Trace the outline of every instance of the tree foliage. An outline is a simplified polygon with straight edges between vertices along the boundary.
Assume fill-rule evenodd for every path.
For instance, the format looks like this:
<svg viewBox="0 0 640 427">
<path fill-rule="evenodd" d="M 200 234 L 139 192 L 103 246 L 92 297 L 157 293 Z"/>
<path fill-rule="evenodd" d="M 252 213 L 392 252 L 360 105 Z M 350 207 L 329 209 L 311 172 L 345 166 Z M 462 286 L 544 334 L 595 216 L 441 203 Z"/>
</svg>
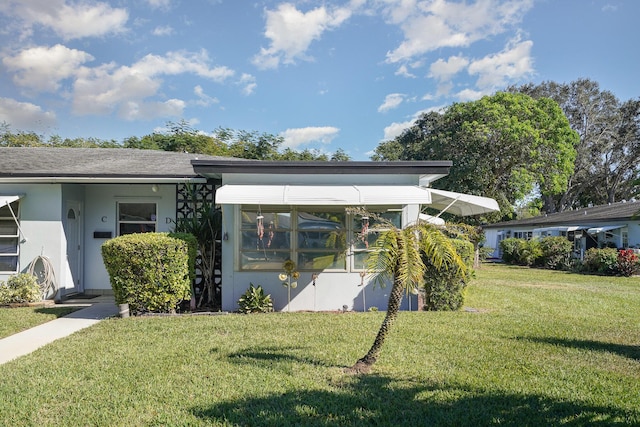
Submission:
<svg viewBox="0 0 640 427">
<path fill-rule="evenodd" d="M 602 90 L 596 82 L 588 79 L 579 79 L 567 84 L 560 84 L 553 82 L 544 82 L 538 85 L 529 84 L 509 89 L 514 92 L 525 93 L 537 99 L 544 97 L 553 99 L 558 103 L 569 121 L 571 126 L 580 136 L 574 170 L 569 178 L 567 187 L 561 193 L 543 194 L 544 211 L 550 213 L 592 204 L 596 205 L 610 203 L 623 199 L 633 198 L 637 193 L 638 167 L 640 160 L 640 100 L 631 100 L 621 103 L 610 91 Z"/>
<path fill-rule="evenodd" d="M 443 189 L 491 197 L 498 201 L 503 215 L 513 213 L 513 205 L 538 188 L 544 194 L 554 195 L 563 192 L 572 173 L 578 136 L 570 127 L 568 122 L 557 103 L 547 98 L 534 99 L 524 94 L 499 92 L 492 96 L 486 96 L 477 101 L 453 104 L 442 113 L 434 112 L 423 114 L 414 125 L 392 141 L 382 143 L 375 151 L 374 160 L 453 160 L 454 164 L 449 175 L 437 181 L 437 186 Z"/>
</svg>

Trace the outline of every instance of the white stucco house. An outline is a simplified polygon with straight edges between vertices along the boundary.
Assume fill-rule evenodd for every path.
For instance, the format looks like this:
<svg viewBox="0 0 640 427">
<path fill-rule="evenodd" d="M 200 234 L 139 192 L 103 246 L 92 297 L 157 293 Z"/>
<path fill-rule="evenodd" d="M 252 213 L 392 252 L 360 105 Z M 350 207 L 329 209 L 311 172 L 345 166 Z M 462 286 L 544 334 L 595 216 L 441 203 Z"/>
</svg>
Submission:
<svg viewBox="0 0 640 427">
<path fill-rule="evenodd" d="M 486 246 L 494 249 L 490 257 L 501 258 L 500 241 L 511 237 L 527 239 L 538 238 L 549 236 L 562 236 L 574 243 L 574 256 L 581 259 L 588 248 L 611 247 L 640 249 L 640 202 L 632 200 L 604 205 L 586 207 L 557 213 L 487 225 L 483 226 L 486 239 Z"/>
<path fill-rule="evenodd" d="M 221 309 L 231 311 L 237 309 L 237 300 L 250 284 L 260 285 L 273 296 L 275 310 L 366 310 L 372 307 L 385 308 L 389 289 L 374 287 L 367 282 L 363 267 L 369 244 L 377 236 L 373 230 L 361 239 L 363 229 L 374 228 L 373 221 L 346 208 L 360 207 L 383 216 L 399 227 L 418 220 L 422 205 L 463 215 L 471 215 L 498 210 L 497 203 L 491 199 L 431 189 L 431 182 L 447 175 L 452 164 L 448 161 L 397 162 L 267 162 L 148 150 L 81 148 L 2 148 L 0 153 L 0 281 L 27 269 L 30 263 L 46 257 L 56 275 L 57 299 L 80 293 L 90 295 L 112 293 L 108 275 L 102 261 L 100 247 L 108 239 L 131 232 L 171 231 L 175 220 L 192 212 L 187 186 L 197 189 L 199 200 L 214 202 L 223 208 L 218 275 Z M 290 298 L 279 277 L 286 258 L 294 261 L 300 274 L 297 288 L 290 290 Z M 403 309 L 416 309 L 416 300 L 408 298 Z"/>
</svg>

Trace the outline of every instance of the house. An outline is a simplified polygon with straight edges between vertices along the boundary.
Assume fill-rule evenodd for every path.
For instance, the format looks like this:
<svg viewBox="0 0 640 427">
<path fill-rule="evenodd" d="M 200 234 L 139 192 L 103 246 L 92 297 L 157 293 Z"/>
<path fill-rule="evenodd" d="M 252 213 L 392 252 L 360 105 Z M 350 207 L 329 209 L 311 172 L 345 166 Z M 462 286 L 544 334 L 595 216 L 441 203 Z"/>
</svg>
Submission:
<svg viewBox="0 0 640 427">
<path fill-rule="evenodd" d="M 194 188 L 196 203 L 207 201 L 221 205 L 223 213 L 221 252 L 216 278 L 221 294 L 221 309 L 236 310 L 238 297 L 252 284 L 263 286 L 273 297 L 275 310 L 365 310 L 371 307 L 385 308 L 388 289 L 370 286 L 362 268 L 369 246 L 376 236 L 375 219 L 349 211 L 349 207 L 360 207 L 387 219 L 399 227 L 417 221 L 424 205 L 462 215 L 468 215 L 497 210 L 497 203 L 492 199 L 449 192 L 429 188 L 432 182 L 449 173 L 450 161 L 406 162 L 267 162 L 148 150 L 90 148 L 2 148 L 0 154 L 0 280 L 27 269 L 31 263 L 47 263 L 55 275 L 58 299 L 75 294 L 108 294 L 112 291 L 99 249 L 106 240 L 122 234 L 152 231 L 171 231 L 175 221 L 193 213 Z M 300 274 L 297 288 L 289 290 L 291 301 L 278 276 L 286 259 L 293 259 Z M 416 309 L 416 299 L 408 299 L 403 309 Z"/>
<path fill-rule="evenodd" d="M 483 226 L 486 239 L 486 246 L 495 249 L 491 255 L 495 258 L 501 258 L 500 241 L 511 237 L 529 239 L 550 236 L 564 236 L 574 243 L 574 252 L 576 257 L 582 258 L 586 250 L 593 247 L 640 248 L 640 218 L 636 216 L 640 211 L 640 202 L 633 200 L 598 206 L 592 206 L 551 214 L 529 218 L 486 225 Z"/>
</svg>

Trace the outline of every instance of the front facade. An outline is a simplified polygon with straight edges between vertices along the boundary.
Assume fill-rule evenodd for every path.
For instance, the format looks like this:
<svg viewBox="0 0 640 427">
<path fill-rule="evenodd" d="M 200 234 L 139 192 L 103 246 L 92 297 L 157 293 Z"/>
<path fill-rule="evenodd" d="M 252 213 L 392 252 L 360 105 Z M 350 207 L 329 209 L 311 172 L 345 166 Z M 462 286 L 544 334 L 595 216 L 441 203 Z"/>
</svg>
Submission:
<svg viewBox="0 0 640 427">
<path fill-rule="evenodd" d="M 582 259 L 586 250 L 592 248 L 613 247 L 621 249 L 640 249 L 640 202 L 632 200 L 605 205 L 593 206 L 530 218 L 487 225 L 483 226 L 486 239 L 486 246 L 493 249 L 491 257 L 501 259 L 500 242 L 507 238 L 515 238 L 530 239 L 551 236 L 562 236 L 574 243 L 574 257 Z"/>
<path fill-rule="evenodd" d="M 75 293 L 108 294 L 112 292 L 99 248 L 108 239 L 131 232 L 171 231 L 176 219 L 190 210 L 184 194 L 184 186 L 200 186 L 202 197 L 221 206 L 223 214 L 220 264 L 217 273 L 221 282 L 221 309 L 235 311 L 239 298 L 251 284 L 262 286 L 273 296 L 275 310 L 352 310 L 385 309 L 389 289 L 370 286 L 363 270 L 369 245 L 376 239 L 375 220 L 368 218 L 364 211 L 378 214 L 400 227 L 417 221 L 423 205 L 464 213 L 470 207 L 489 212 L 498 208 L 494 200 L 477 197 L 461 202 L 461 195 L 429 189 L 431 183 L 449 172 L 451 162 L 264 162 L 158 151 L 113 149 L 28 148 L 0 148 L 0 155 L 5 161 L 0 167 L 0 280 L 28 269 L 34 262 L 41 271 L 43 262 L 49 263 L 55 275 L 58 299 Z M 283 261 L 293 259 L 300 274 L 296 288 L 284 288 L 280 279 Z M 417 309 L 416 298 L 407 298 L 403 310 Z"/>
</svg>

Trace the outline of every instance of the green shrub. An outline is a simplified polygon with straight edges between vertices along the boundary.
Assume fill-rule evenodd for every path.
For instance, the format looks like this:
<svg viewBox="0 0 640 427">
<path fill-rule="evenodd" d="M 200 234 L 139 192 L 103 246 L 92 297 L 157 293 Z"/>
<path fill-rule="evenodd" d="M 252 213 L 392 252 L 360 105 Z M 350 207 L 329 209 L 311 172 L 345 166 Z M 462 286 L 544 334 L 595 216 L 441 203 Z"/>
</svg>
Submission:
<svg viewBox="0 0 640 427">
<path fill-rule="evenodd" d="M 424 259 L 427 269 L 425 273 L 425 283 L 423 291 L 424 297 L 424 305 L 422 308 L 429 311 L 439 311 L 458 310 L 462 306 L 464 299 L 464 290 L 471 277 L 474 257 L 474 247 L 472 243 L 466 240 L 458 239 L 451 239 L 456 251 L 467 266 L 467 271 L 462 271 L 455 266 L 445 265 L 437 268 L 426 259 Z"/>
<path fill-rule="evenodd" d="M 190 298 L 189 265 L 188 245 L 182 240 L 170 237 L 165 233 L 141 233 L 120 236 L 105 242 L 101 248 L 104 263 L 109 274 L 116 302 L 119 304 L 128 303 L 130 310 L 133 314 L 139 314 L 147 312 L 174 312 L 177 305 L 185 299 Z"/>
<path fill-rule="evenodd" d="M 27 303 L 41 301 L 41 292 L 40 287 L 35 276 L 27 273 L 21 273 L 9 277 L 6 283 L 0 282 L 0 304 Z"/>
<path fill-rule="evenodd" d="M 606 275 L 618 275 L 618 250 L 613 248 L 605 248 L 601 249 L 595 248 L 591 248 L 586 251 L 583 261 L 583 271 L 590 273 L 594 273 Z"/>
<path fill-rule="evenodd" d="M 502 254 L 502 259 L 505 263 L 510 264 L 521 264 L 521 255 L 525 242 L 525 240 L 517 238 L 506 238 L 499 243 Z"/>
<path fill-rule="evenodd" d="M 539 239 L 532 239 L 528 240 L 525 240 L 522 247 L 520 255 L 520 265 L 529 266 L 540 265 L 540 260 L 542 259 L 543 253 L 542 247 Z"/>
<path fill-rule="evenodd" d="M 191 281 L 195 280 L 196 276 L 196 262 L 198 251 L 198 243 L 197 239 L 194 235 L 190 233 L 176 232 L 167 233 L 169 237 L 176 238 L 182 240 L 186 242 L 188 247 L 188 260 L 189 276 Z"/>
<path fill-rule="evenodd" d="M 248 290 L 238 299 L 239 311 L 246 314 L 253 313 L 264 313 L 273 311 L 273 303 L 270 295 L 265 295 L 263 288 L 260 286 L 254 287 L 253 283 L 250 283 Z"/>
<path fill-rule="evenodd" d="M 573 243 L 565 237 L 558 236 L 540 238 L 540 246 L 542 254 L 538 264 L 543 267 L 558 270 L 565 270 L 569 268 L 571 259 L 571 253 L 573 249 Z"/>
</svg>

